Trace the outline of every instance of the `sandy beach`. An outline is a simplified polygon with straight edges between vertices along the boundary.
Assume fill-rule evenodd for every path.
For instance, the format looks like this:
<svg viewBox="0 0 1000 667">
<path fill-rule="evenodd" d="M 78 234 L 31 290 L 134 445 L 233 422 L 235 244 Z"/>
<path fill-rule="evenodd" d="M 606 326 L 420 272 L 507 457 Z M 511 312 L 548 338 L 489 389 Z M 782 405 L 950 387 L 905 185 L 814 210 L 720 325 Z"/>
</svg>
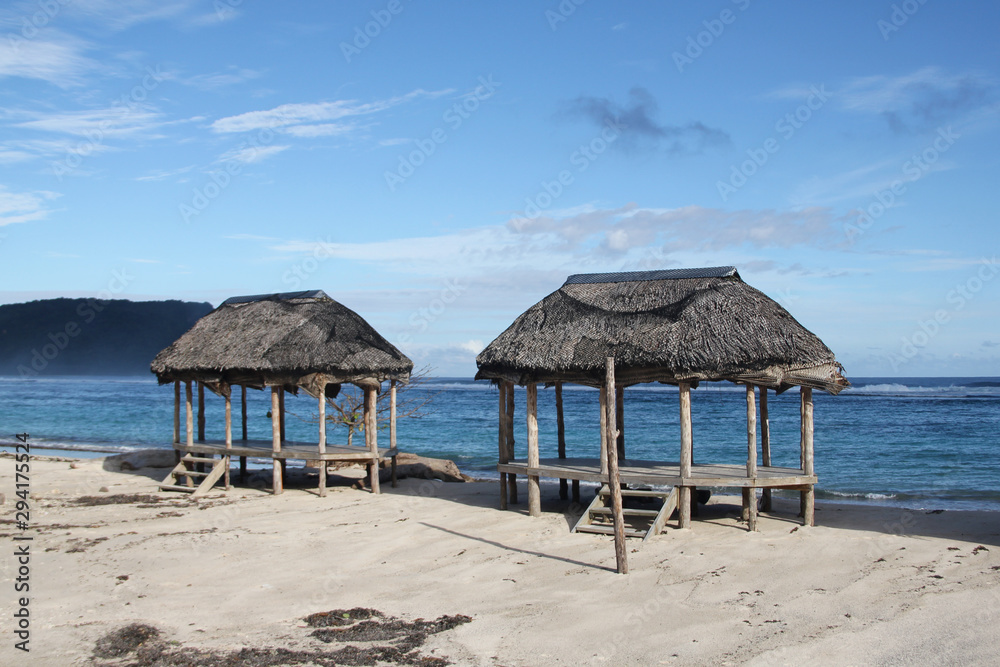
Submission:
<svg viewBox="0 0 1000 667">
<path fill-rule="evenodd" d="M 34 457 L 31 468 L 31 521 L 26 533 L 15 528 L 13 473 L 4 475 L 3 641 L 0 665 L 135 664 L 370 664 L 365 656 L 407 655 L 410 663 L 433 664 L 436 658 L 458 665 L 683 665 L 706 664 L 802 665 L 995 664 L 1000 641 L 1000 513 L 896 509 L 819 503 L 814 528 L 800 527 L 790 503 L 776 501 L 776 514 L 763 516 L 755 534 L 738 522 L 738 497 L 716 496 L 689 530 L 670 529 L 646 542 L 629 541 L 631 575 L 616 575 L 612 538 L 570 533 L 577 512 L 547 486 L 541 519 L 528 518 L 523 502 L 515 511 L 499 512 L 495 482 L 450 483 L 409 478 L 375 496 L 342 483 L 323 498 L 293 483 L 277 498 L 262 489 L 238 488 L 199 499 L 155 490 L 164 469 L 109 470 L 102 459 L 74 460 Z M 374 642 L 322 641 L 305 617 L 334 610 L 356 629 L 361 617 L 355 608 L 381 612 L 369 621 L 418 633 Z M 16 650 L 11 619 L 16 610 L 14 535 L 30 535 L 30 654 Z M 95 658 L 95 646 L 109 647 L 107 636 L 137 622 L 159 631 L 137 652 L 127 652 L 127 634 L 118 637 L 121 656 Z M 14 470 L 9 456 L 0 464 Z"/>
</svg>

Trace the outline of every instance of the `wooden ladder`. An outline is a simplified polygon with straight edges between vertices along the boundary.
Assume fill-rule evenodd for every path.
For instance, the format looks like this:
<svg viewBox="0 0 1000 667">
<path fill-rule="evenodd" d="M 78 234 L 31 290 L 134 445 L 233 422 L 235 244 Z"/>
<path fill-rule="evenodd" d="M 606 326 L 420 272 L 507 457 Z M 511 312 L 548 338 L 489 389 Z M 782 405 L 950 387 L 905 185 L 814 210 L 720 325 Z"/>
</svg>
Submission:
<svg viewBox="0 0 1000 667">
<path fill-rule="evenodd" d="M 177 491 L 191 493 L 193 497 L 203 496 L 208 493 L 223 476 L 229 468 L 230 459 L 227 455 L 215 460 L 214 456 L 202 457 L 186 453 L 159 486 L 160 491 Z M 209 464 L 211 469 L 207 472 L 198 471 L 193 468 L 197 464 Z M 195 487 L 195 479 L 201 479 L 200 483 Z"/>
<path fill-rule="evenodd" d="M 661 532 L 666 522 L 677 508 L 678 494 L 675 486 L 666 491 L 622 488 L 623 514 L 626 523 L 625 532 L 626 537 L 639 537 L 644 541 Z M 574 526 L 573 532 L 579 532 L 614 535 L 613 519 L 610 504 L 610 491 L 608 485 L 603 485 L 596 494 L 593 501 Z M 650 507 L 636 507 L 645 504 Z"/>
</svg>

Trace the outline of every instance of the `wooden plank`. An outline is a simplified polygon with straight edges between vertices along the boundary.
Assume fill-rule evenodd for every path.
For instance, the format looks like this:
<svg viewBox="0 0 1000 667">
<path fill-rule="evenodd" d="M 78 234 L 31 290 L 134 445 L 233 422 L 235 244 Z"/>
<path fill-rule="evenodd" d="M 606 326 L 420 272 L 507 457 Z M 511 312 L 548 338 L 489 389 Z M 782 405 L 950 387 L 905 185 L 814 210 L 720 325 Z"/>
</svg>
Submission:
<svg viewBox="0 0 1000 667">
<path fill-rule="evenodd" d="M 514 414 L 515 410 L 515 388 L 513 382 L 507 382 L 507 408 L 506 423 L 507 445 L 508 459 L 513 459 L 515 454 Z M 518 504 L 518 493 L 515 474 L 508 473 L 508 500 L 509 504 Z"/>
<path fill-rule="evenodd" d="M 396 445 L 397 433 L 396 429 L 397 415 L 397 380 L 391 380 L 390 385 L 390 449 L 396 449 Z M 392 488 L 397 488 L 396 465 L 396 456 L 391 457 L 391 470 L 390 479 Z"/>
<path fill-rule="evenodd" d="M 616 544 L 620 538 L 624 546 L 624 539 L 627 537 L 644 538 L 647 532 L 623 527 L 620 537 L 616 527 L 610 525 L 606 526 L 590 524 L 581 526 L 576 531 L 583 533 L 590 533 L 615 536 Z M 628 573 L 627 563 L 623 570 L 619 567 L 619 573 L 624 574 Z"/>
<path fill-rule="evenodd" d="M 194 497 L 202 496 L 211 491 L 214 486 L 225 473 L 229 466 L 229 459 L 223 456 L 216 464 L 211 471 L 204 479 L 193 494 Z"/>
<path fill-rule="evenodd" d="M 803 472 L 808 476 L 814 476 L 814 409 L 811 387 L 801 387 L 800 414 L 801 421 L 800 430 Z M 815 494 L 814 488 L 810 485 L 809 489 L 800 492 L 800 500 L 804 526 L 814 526 Z"/>
<path fill-rule="evenodd" d="M 198 392 L 198 414 L 197 418 L 198 430 L 198 441 L 204 441 L 205 437 L 205 390 L 203 382 L 197 382 Z"/>
<path fill-rule="evenodd" d="M 506 415 L 506 382 L 500 381 L 498 385 L 498 464 L 505 464 L 510 460 L 507 452 Z M 500 497 L 499 501 L 500 509 L 504 510 L 508 509 L 507 481 L 507 473 L 501 471 L 500 476 Z"/>
<path fill-rule="evenodd" d="M 558 457 L 562 459 L 566 458 L 565 429 L 563 407 L 562 382 L 555 382 L 555 394 L 557 426 Z M 568 499 L 568 484 L 566 479 L 560 479 L 560 488 L 559 492 L 560 498 L 564 500 Z"/>
<path fill-rule="evenodd" d="M 365 439 L 369 452 L 377 458 L 368 465 L 369 486 L 372 494 L 380 494 L 380 484 L 378 471 L 377 454 L 378 450 L 377 441 L 377 389 L 373 387 L 365 387 L 364 419 L 366 424 L 365 433 Z"/>
<path fill-rule="evenodd" d="M 596 494 L 589 505 L 574 525 L 572 532 L 579 532 L 581 527 L 589 525 L 592 523 L 592 517 L 595 512 L 603 507 L 603 500 L 601 494 Z"/>
<path fill-rule="evenodd" d="M 601 474 L 605 480 L 608 472 L 607 467 L 607 451 L 608 447 L 607 436 L 608 432 L 607 425 L 607 395 L 603 388 L 599 392 L 600 424 L 600 458 Z"/>
<path fill-rule="evenodd" d="M 653 523 L 644 538 L 644 541 L 655 535 L 659 534 L 663 529 L 667 521 L 677 507 L 679 495 L 678 491 L 678 487 L 674 486 L 671 490 L 669 494 L 664 498 L 663 503 Z"/>
<path fill-rule="evenodd" d="M 693 454 L 693 439 L 691 413 L 690 384 L 682 381 L 679 385 L 680 433 L 681 441 L 679 471 L 679 513 L 678 524 L 680 528 L 689 528 L 691 521 L 691 509 L 692 497 L 691 481 Z"/>
<path fill-rule="evenodd" d="M 617 442 L 619 434 L 616 425 L 617 421 L 615 375 L 615 366 L 613 357 L 607 357 L 605 365 L 605 383 L 604 390 L 607 395 L 607 425 L 608 479 L 614 528 L 614 535 L 617 570 L 619 574 L 628 574 L 627 554 L 625 542 L 626 534 L 624 519 L 622 512 L 622 500 L 618 464 L 618 447 L 611 444 Z"/>
<path fill-rule="evenodd" d="M 279 392 L 284 390 L 277 386 L 271 386 L 271 393 L 272 440 L 272 454 L 281 453 L 282 443 L 281 430 L 279 413 L 280 405 Z M 282 465 L 278 458 L 274 458 L 272 462 L 272 490 L 275 495 L 283 493 Z"/>
<path fill-rule="evenodd" d="M 539 461 L 539 452 L 537 414 L 537 384 L 529 383 L 526 387 L 527 394 L 526 409 L 527 441 L 527 463 L 529 468 L 537 468 Z M 533 475 L 528 474 L 528 508 L 530 516 L 540 516 L 541 512 L 540 501 L 540 491 L 539 478 L 537 474 Z"/>
<path fill-rule="evenodd" d="M 283 385 L 279 392 L 279 415 L 280 419 L 279 423 L 280 429 L 280 438 L 283 443 L 286 439 L 286 425 L 285 402 L 285 390 Z"/>
<path fill-rule="evenodd" d="M 768 406 L 768 391 L 766 387 L 761 386 L 759 389 L 759 411 L 760 417 L 762 465 L 768 468 L 771 464 L 770 437 Z M 772 508 L 772 493 L 770 488 L 764 488 L 762 491 L 761 510 L 770 512 Z"/>
<path fill-rule="evenodd" d="M 231 488 L 231 484 L 229 468 L 229 452 L 232 448 L 232 418 L 231 391 L 227 385 L 224 397 L 225 403 L 225 437 L 227 453 L 226 457 L 224 457 L 226 462 L 224 476 L 224 484 L 227 491 Z"/>
<path fill-rule="evenodd" d="M 190 447 L 193 443 L 193 417 L 192 392 L 191 381 L 187 381 L 185 384 L 185 398 L 186 420 L 186 444 Z"/>
</svg>

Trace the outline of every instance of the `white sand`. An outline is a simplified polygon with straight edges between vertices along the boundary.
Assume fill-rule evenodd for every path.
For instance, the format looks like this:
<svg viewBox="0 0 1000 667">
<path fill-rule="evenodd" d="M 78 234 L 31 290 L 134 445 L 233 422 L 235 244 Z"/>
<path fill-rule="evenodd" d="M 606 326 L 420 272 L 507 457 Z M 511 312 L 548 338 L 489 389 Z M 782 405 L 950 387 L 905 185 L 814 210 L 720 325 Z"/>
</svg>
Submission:
<svg viewBox="0 0 1000 667">
<path fill-rule="evenodd" d="M 4 620 L 0 665 L 85 665 L 98 638 L 132 621 L 158 626 L 168 640 L 199 649 L 233 650 L 245 647 L 332 648 L 309 638 L 301 618 L 313 612 L 368 606 L 407 620 L 465 613 L 474 621 L 431 637 L 420 651 L 461 665 L 692 664 L 996 664 L 1000 653 L 1000 513 L 947 511 L 939 513 L 819 503 L 816 528 L 800 527 L 788 502 L 784 514 L 763 517 L 755 534 L 737 522 L 738 497 L 716 498 L 690 531 L 673 529 L 644 543 L 630 539 L 630 575 L 616 575 L 611 538 L 569 533 L 573 517 L 549 488 L 542 518 L 527 517 L 523 502 L 515 511 L 499 512 L 494 483 L 447 484 L 409 479 L 377 496 L 344 485 L 322 499 L 300 488 L 276 497 L 254 489 L 238 489 L 201 500 L 156 491 L 154 479 L 166 471 L 108 472 L 98 459 L 71 464 L 36 460 L 32 464 L 31 654 L 15 651 L 10 619 L 15 607 L 13 556 L 4 555 L 0 614 Z M 156 494 L 165 499 L 146 508 L 133 504 L 76 507 L 71 501 L 81 495 Z M 6 554 L 13 553 L 13 460 L 5 458 L 3 481 Z"/>
</svg>

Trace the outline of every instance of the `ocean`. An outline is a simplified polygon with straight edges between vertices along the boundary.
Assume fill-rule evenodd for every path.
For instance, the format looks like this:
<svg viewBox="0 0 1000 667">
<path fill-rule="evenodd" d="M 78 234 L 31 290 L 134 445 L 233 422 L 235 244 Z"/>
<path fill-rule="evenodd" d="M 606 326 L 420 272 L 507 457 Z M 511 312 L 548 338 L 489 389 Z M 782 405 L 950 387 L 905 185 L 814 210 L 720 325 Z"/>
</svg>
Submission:
<svg viewBox="0 0 1000 667">
<path fill-rule="evenodd" d="M 818 499 L 925 509 L 980 509 L 1000 511 L 1000 377 L 971 378 L 851 378 L 852 386 L 836 397 L 815 390 L 815 462 Z M 29 433 L 38 454 L 71 452 L 120 452 L 149 447 L 171 448 L 173 386 L 158 386 L 153 377 L 74 377 L 0 378 L 0 442 L 8 451 L 16 433 Z M 400 394 L 400 401 L 430 399 L 422 416 L 399 421 L 399 450 L 454 460 L 463 471 L 480 478 L 497 478 L 497 392 L 489 383 L 460 378 L 436 378 Z M 729 383 L 704 383 L 692 392 L 695 461 L 707 463 L 746 463 L 745 389 Z M 636 459 L 677 460 L 679 453 L 677 388 L 664 385 L 641 385 L 625 390 L 626 456 Z M 563 388 L 568 456 L 597 457 L 599 450 L 599 411 L 597 390 L 567 385 Z M 768 393 L 773 464 L 797 468 L 799 447 L 798 389 L 776 396 Z M 304 393 L 286 399 L 287 438 L 310 442 L 316 438 L 316 402 Z M 556 456 L 554 389 L 540 389 L 538 397 L 541 457 Z M 270 439 L 269 392 L 248 390 L 248 437 Z M 206 391 L 206 436 L 223 438 L 223 399 Z M 515 419 L 517 456 L 525 456 L 524 390 L 517 389 Z M 346 443 L 347 430 L 339 426 L 328 431 L 329 442 Z M 233 412 L 239 414 L 237 393 Z M 383 431 L 380 445 L 389 438 Z"/>
</svg>

